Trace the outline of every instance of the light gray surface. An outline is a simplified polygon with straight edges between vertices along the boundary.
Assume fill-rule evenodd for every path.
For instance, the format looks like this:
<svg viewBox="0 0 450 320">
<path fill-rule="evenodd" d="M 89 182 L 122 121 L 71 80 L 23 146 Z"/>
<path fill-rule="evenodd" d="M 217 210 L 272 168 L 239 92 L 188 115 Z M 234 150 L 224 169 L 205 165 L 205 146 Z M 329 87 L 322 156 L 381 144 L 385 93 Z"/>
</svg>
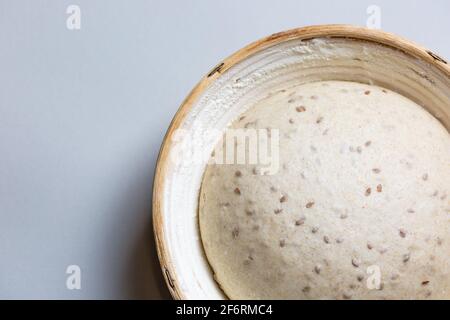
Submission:
<svg viewBox="0 0 450 320">
<path fill-rule="evenodd" d="M 165 131 L 180 103 L 203 74 L 223 58 L 252 41 L 274 32 L 305 25 L 331 23 L 366 24 L 366 8 L 373 3 L 381 8 L 382 29 L 396 33 L 422 44 L 446 57 L 450 57 L 450 45 L 448 41 L 450 2 L 445 0 L 421 1 L 208 1 L 10 1 L 0 0 L 0 298 L 155 298 L 168 297 L 156 259 L 151 222 L 151 192 L 153 173 L 158 150 Z M 75 3 L 81 7 L 81 30 L 71 31 L 66 28 L 66 7 Z M 66 267 L 73 264 L 81 266 L 81 290 L 67 290 L 66 285 Z"/>
</svg>

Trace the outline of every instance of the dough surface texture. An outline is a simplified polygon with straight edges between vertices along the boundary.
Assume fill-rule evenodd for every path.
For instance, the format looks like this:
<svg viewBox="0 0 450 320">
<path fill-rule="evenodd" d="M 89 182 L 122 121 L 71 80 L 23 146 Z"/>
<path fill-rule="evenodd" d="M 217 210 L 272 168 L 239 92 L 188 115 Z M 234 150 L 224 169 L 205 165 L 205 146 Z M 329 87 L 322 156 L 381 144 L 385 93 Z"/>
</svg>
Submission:
<svg viewBox="0 0 450 320">
<path fill-rule="evenodd" d="M 279 168 L 275 174 L 267 174 L 263 165 L 254 164 L 209 164 L 205 172 L 199 199 L 199 222 L 203 246 L 217 282 L 230 299 L 450 299 L 450 135 L 443 125 L 419 105 L 397 93 L 375 86 L 351 82 L 327 81 L 305 84 L 272 93 L 257 103 L 231 124 L 230 128 L 277 129 L 279 133 Z"/>
</svg>

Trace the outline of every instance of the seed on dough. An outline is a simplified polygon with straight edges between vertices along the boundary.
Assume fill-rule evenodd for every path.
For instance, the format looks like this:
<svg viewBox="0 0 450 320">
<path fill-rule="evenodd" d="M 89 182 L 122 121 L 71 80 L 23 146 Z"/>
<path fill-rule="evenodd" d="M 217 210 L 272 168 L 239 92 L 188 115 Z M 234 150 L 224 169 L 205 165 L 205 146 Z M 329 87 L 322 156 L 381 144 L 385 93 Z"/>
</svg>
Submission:
<svg viewBox="0 0 450 320">
<path fill-rule="evenodd" d="M 298 226 L 303 225 L 305 221 L 305 218 L 300 218 L 302 219 L 299 219 L 295 221 L 295 225 Z"/>
<path fill-rule="evenodd" d="M 340 219 L 345 219 L 349 216 L 348 215 L 347 213 L 343 213 L 340 215 Z"/>
<path fill-rule="evenodd" d="M 378 168 L 374 168 L 372 169 L 373 173 L 378 174 L 382 171 Z"/>
<path fill-rule="evenodd" d="M 241 177 L 242 175 L 241 171 L 237 170 L 235 173 L 236 178 L 237 177 Z"/>
<path fill-rule="evenodd" d="M 297 108 L 296 106 L 296 111 L 299 112 L 305 112 L 306 110 L 307 109 L 303 106 L 298 106 Z"/>
<path fill-rule="evenodd" d="M 371 243 L 367 243 L 367 247 L 370 251 L 371 250 L 373 249 L 373 245 Z"/>
<path fill-rule="evenodd" d="M 291 117 L 289 120 L 290 125 L 291 124 L 295 123 L 294 122 L 294 121 Z"/>
<path fill-rule="evenodd" d="M 311 229 L 312 233 L 317 233 L 319 229 L 318 227 L 314 227 Z"/>
<path fill-rule="evenodd" d="M 255 175 L 259 174 L 258 173 L 257 169 L 255 166 L 252 170 L 252 173 Z"/>
<path fill-rule="evenodd" d="M 310 208 L 316 203 L 312 201 L 310 203 L 309 201 L 306 205 L 306 208 Z"/>
<path fill-rule="evenodd" d="M 324 236 L 323 239 L 323 241 L 327 244 L 331 243 L 330 242 L 330 240 L 328 236 Z"/>
<path fill-rule="evenodd" d="M 423 173 L 422 179 L 423 181 L 427 181 L 429 177 L 427 173 L 425 173 L 424 175 Z"/>
<path fill-rule="evenodd" d="M 292 103 L 296 100 L 293 98 L 292 98 L 288 100 L 288 103 Z"/>
<path fill-rule="evenodd" d="M 422 281 L 421 285 L 422 283 L 422 286 L 425 286 L 429 284 L 431 282 L 427 280 L 428 281 Z"/>
<path fill-rule="evenodd" d="M 245 259 L 243 263 L 246 267 L 247 266 L 250 265 L 251 261 L 252 260 Z"/>
<path fill-rule="evenodd" d="M 371 193 L 371 188 L 367 188 L 365 192 L 365 196 L 369 196 Z"/>
<path fill-rule="evenodd" d="M 353 266 L 355 267 L 359 267 L 361 263 L 360 259 L 354 258 L 353 257 L 352 262 L 351 260 Z"/>
<path fill-rule="evenodd" d="M 258 121 L 256 120 L 254 121 L 252 121 L 245 123 L 244 128 L 246 128 L 246 129 L 257 124 Z"/>
<path fill-rule="evenodd" d="M 364 276 L 362 275 L 358 275 L 357 278 L 358 281 L 361 282 L 364 280 Z"/>
<path fill-rule="evenodd" d="M 368 90 L 363 93 L 366 95 L 370 95 L 371 91 Z"/>
<path fill-rule="evenodd" d="M 409 261 L 410 259 L 410 254 L 408 253 L 406 254 L 404 254 L 402 258 L 404 258 L 401 260 L 405 263 Z"/>
<path fill-rule="evenodd" d="M 316 123 L 319 124 L 323 121 L 323 117 L 322 116 L 318 118 L 317 117 Z"/>
<path fill-rule="evenodd" d="M 344 241 L 342 238 L 337 238 L 336 241 L 336 243 L 340 244 L 341 243 Z"/>
<path fill-rule="evenodd" d="M 380 192 L 378 193 L 382 192 L 382 185 L 380 184 L 378 185 L 377 186 L 377 192 Z"/>
<path fill-rule="evenodd" d="M 282 203 L 287 201 L 287 197 L 288 196 L 284 195 L 279 199 L 280 203 Z"/>
<path fill-rule="evenodd" d="M 239 188 L 237 186 L 234 190 L 234 193 L 238 195 L 241 195 L 241 192 Z"/>
<path fill-rule="evenodd" d="M 304 294 L 305 292 L 305 294 L 310 292 L 311 288 L 308 286 L 305 286 L 302 290 Z"/>
<path fill-rule="evenodd" d="M 347 300 L 351 299 L 351 295 L 347 293 L 344 293 L 343 295 L 343 299 Z"/>
<path fill-rule="evenodd" d="M 253 210 L 247 209 L 246 212 L 247 215 L 250 216 L 254 215 L 255 214 L 255 210 Z"/>
<path fill-rule="evenodd" d="M 232 235 L 233 239 L 236 239 L 239 235 L 239 227 L 238 229 L 237 227 L 232 230 Z"/>
<path fill-rule="evenodd" d="M 407 237 L 406 236 L 406 232 L 407 234 L 406 230 L 402 229 L 399 229 L 399 235 L 403 238 Z"/>
<path fill-rule="evenodd" d="M 316 265 L 314 268 L 315 273 L 320 274 L 322 267 L 321 269 L 321 265 Z"/>
<path fill-rule="evenodd" d="M 275 209 L 274 212 L 276 214 L 278 214 L 282 212 L 284 210 L 280 208 L 277 209 Z"/>
<path fill-rule="evenodd" d="M 370 146 L 372 142 L 370 140 L 366 142 L 365 141 L 365 146 L 368 147 Z"/>
<path fill-rule="evenodd" d="M 284 239 L 283 239 L 279 241 L 279 246 L 281 247 L 285 247 L 285 243 L 286 244 Z"/>
</svg>

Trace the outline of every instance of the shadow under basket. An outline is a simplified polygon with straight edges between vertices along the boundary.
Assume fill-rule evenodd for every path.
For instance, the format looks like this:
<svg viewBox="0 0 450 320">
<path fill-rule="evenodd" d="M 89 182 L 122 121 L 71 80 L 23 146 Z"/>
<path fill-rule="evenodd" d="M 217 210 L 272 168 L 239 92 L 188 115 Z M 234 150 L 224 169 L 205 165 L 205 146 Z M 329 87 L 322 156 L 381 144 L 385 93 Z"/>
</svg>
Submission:
<svg viewBox="0 0 450 320">
<path fill-rule="evenodd" d="M 207 158 L 192 160 L 196 149 L 211 153 L 226 127 L 250 106 L 271 91 L 288 88 L 309 82 L 331 80 L 350 81 L 377 85 L 394 91 L 412 100 L 425 108 L 450 131 L 450 68 L 445 60 L 433 53 L 417 45 L 393 35 L 380 31 L 350 26 L 328 25 L 301 28 L 275 34 L 253 43 L 237 52 L 220 63 L 203 78 L 184 101 L 172 122 L 161 148 L 156 171 L 153 194 L 153 209 L 154 229 L 161 266 L 172 296 L 177 299 L 222 299 L 226 298 L 215 281 L 202 247 L 198 223 L 198 197 Z"/>
</svg>

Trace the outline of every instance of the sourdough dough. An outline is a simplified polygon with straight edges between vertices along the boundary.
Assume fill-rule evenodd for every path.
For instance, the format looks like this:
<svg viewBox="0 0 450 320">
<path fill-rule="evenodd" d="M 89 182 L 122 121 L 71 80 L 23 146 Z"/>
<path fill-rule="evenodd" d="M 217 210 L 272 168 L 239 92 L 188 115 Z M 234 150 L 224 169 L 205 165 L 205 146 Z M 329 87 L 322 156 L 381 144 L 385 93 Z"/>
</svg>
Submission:
<svg viewBox="0 0 450 320">
<path fill-rule="evenodd" d="M 207 165 L 198 204 L 202 242 L 217 282 L 230 299 L 449 299 L 450 294 L 450 135 L 443 125 L 421 107 L 403 96 L 380 87 L 350 82 L 328 81 L 311 83 L 275 92 L 253 106 L 232 124 L 231 128 L 279 129 L 279 170 L 271 175 L 260 165 Z"/>
</svg>

